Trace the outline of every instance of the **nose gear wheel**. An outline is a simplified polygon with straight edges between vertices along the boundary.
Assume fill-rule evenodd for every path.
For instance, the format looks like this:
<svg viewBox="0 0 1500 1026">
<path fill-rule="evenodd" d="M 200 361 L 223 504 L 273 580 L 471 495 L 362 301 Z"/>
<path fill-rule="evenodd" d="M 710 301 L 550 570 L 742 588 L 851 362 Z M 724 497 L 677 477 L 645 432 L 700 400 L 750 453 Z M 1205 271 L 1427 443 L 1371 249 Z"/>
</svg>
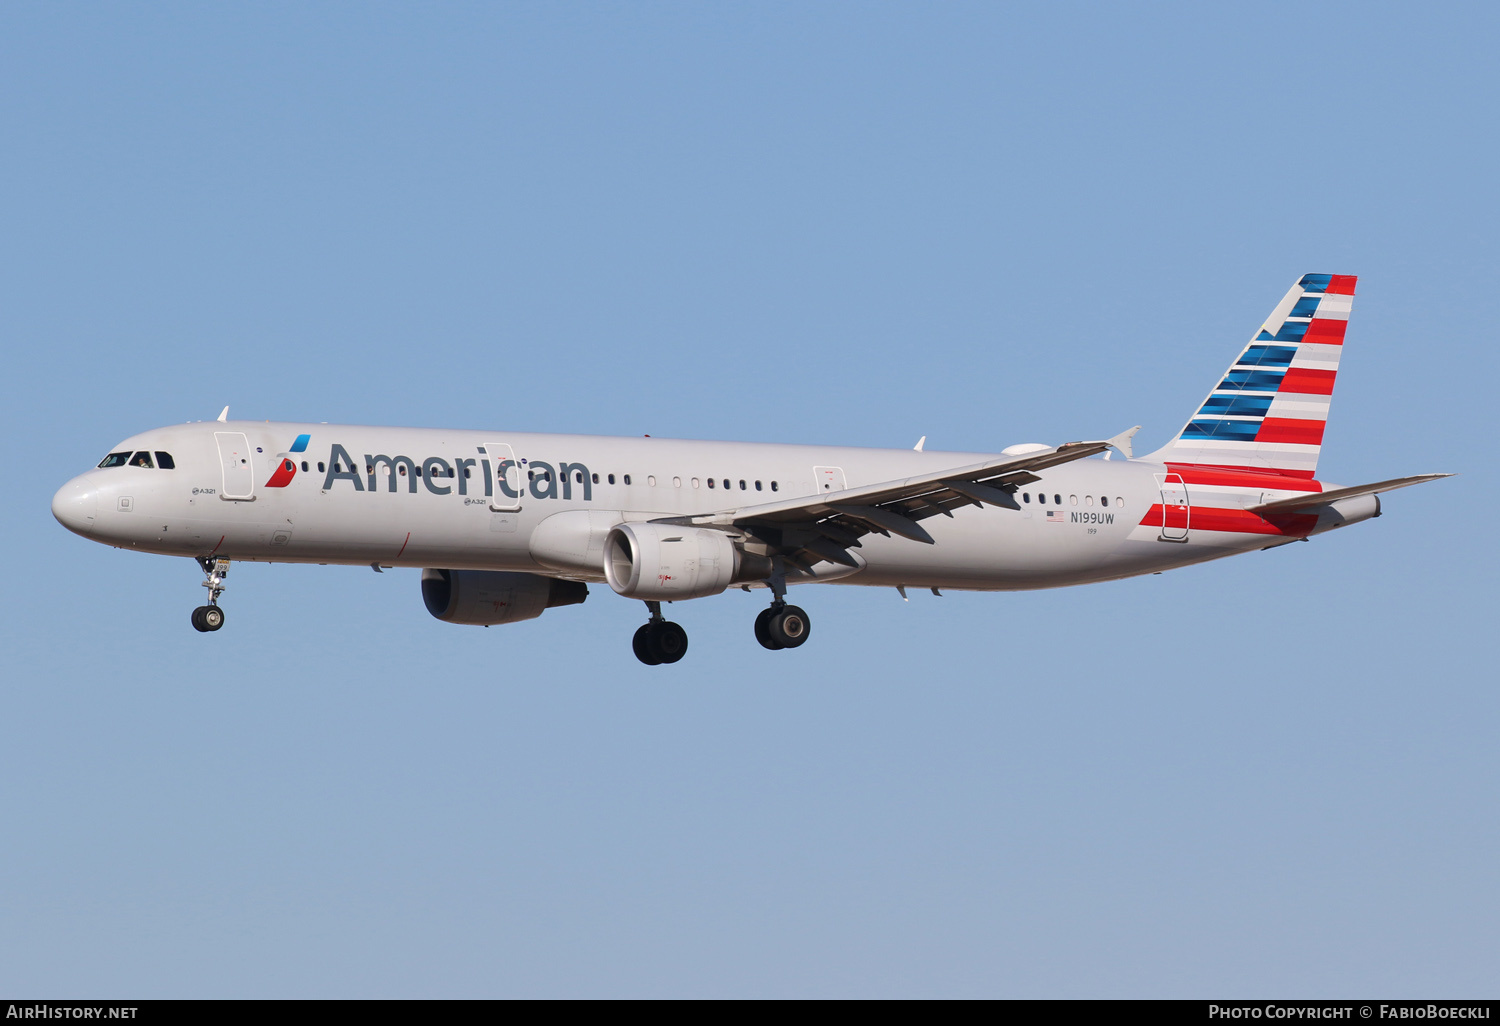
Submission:
<svg viewBox="0 0 1500 1026">
<path fill-rule="evenodd" d="M 224 624 L 225 614 L 218 604 L 219 597 L 227 588 L 224 582 L 230 566 L 230 559 L 221 557 L 201 557 L 197 560 L 205 575 L 202 586 L 209 590 L 208 604 L 195 609 L 190 617 L 194 628 L 201 632 L 213 632 L 219 630 Z"/>
</svg>

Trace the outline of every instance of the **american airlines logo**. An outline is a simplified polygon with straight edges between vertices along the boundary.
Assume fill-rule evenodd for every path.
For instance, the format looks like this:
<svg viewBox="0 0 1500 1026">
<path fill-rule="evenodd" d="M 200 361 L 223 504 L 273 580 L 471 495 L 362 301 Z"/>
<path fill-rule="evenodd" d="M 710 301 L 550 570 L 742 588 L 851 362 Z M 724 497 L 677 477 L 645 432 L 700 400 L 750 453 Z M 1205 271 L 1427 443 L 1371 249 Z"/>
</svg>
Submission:
<svg viewBox="0 0 1500 1026">
<path fill-rule="evenodd" d="M 593 478 L 588 468 L 582 463 L 561 462 L 556 466 L 544 461 L 489 460 L 479 449 L 477 457 L 447 459 L 431 455 L 420 462 L 406 455 L 366 454 L 358 464 L 340 443 L 331 445 L 323 489 L 330 492 L 338 482 L 347 481 L 356 492 L 378 493 L 384 483 L 386 492 L 397 493 L 404 481 L 407 493 L 416 494 L 419 483 L 431 494 L 468 496 L 471 488 L 489 498 L 497 492 L 506 499 L 520 499 L 527 491 L 532 498 L 574 500 L 576 487 L 583 501 L 592 501 Z M 286 458 L 267 487 L 283 487 L 295 473 L 295 464 Z M 525 466 L 527 479 L 513 488 L 507 479 L 509 469 Z M 285 471 L 285 480 L 277 481 Z M 299 443 L 308 436 L 299 436 Z"/>
<path fill-rule="evenodd" d="M 294 478 L 297 470 L 296 462 L 283 456 L 271 477 L 266 483 L 265 487 L 272 488 L 286 487 Z M 286 454 L 305 452 L 310 440 L 310 434 L 299 434 Z"/>
</svg>

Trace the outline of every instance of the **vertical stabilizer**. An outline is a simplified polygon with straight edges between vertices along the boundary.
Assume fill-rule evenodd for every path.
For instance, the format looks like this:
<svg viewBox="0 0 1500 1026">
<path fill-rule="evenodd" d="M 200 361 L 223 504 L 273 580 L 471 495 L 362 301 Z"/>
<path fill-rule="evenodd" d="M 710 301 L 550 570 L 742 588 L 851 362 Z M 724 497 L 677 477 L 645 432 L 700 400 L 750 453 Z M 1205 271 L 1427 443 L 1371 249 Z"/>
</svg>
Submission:
<svg viewBox="0 0 1500 1026">
<path fill-rule="evenodd" d="M 1306 478 L 1314 477 L 1356 284 L 1355 275 L 1306 274 L 1287 293 L 1194 416 L 1172 441 L 1146 458 L 1155 462 L 1271 472 Z"/>
</svg>

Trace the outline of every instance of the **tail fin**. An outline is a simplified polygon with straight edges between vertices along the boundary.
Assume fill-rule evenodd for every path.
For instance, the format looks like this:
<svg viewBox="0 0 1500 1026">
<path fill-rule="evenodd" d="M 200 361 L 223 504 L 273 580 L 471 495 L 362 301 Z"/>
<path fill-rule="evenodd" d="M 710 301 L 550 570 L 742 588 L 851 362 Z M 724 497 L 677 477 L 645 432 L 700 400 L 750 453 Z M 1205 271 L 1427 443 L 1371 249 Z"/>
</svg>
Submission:
<svg viewBox="0 0 1500 1026">
<path fill-rule="evenodd" d="M 1156 462 L 1251 470 L 1308 478 L 1314 477 L 1356 283 L 1356 276 L 1307 274 L 1289 291 L 1187 425 L 1167 445 L 1144 459 Z"/>
</svg>

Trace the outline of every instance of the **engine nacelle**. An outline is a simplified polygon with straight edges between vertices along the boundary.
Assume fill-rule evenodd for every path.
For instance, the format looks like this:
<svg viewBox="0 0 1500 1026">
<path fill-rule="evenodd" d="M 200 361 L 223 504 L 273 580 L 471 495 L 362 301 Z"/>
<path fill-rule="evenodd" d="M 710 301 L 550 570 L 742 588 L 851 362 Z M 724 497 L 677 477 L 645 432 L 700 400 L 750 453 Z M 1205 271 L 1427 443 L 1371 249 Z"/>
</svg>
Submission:
<svg viewBox="0 0 1500 1026">
<path fill-rule="evenodd" d="M 588 586 L 579 582 L 560 580 L 524 572 L 423 569 L 421 586 L 424 605 L 434 617 L 449 623 L 480 625 L 493 625 L 523 621 L 539 617 L 546 608 L 585 602 Z"/>
<path fill-rule="evenodd" d="M 725 533 L 714 530 L 649 523 L 625 523 L 612 527 L 606 539 L 604 549 L 604 569 L 609 586 L 620 595 L 641 600 L 672 601 L 720 594 L 738 580 L 743 555 Z"/>
</svg>

